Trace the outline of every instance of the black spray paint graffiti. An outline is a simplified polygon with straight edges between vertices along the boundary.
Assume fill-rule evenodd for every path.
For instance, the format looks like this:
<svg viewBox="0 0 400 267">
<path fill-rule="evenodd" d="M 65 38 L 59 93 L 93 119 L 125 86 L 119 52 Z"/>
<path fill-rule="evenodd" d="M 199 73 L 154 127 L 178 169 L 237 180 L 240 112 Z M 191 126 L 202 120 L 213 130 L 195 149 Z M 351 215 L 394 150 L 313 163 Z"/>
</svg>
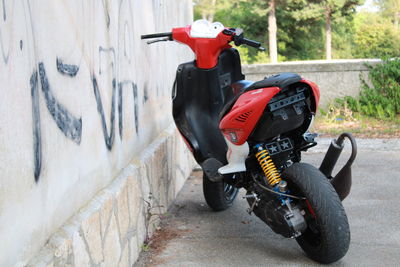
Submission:
<svg viewBox="0 0 400 267">
<path fill-rule="evenodd" d="M 109 48 L 104 48 L 100 46 L 99 49 L 99 75 L 103 74 L 102 73 L 102 54 L 105 54 L 110 53 L 112 56 L 112 60 L 113 60 L 111 64 L 113 77 L 115 77 L 114 62 L 116 62 L 116 60 L 115 51 L 113 47 Z"/>
<path fill-rule="evenodd" d="M 102 2 L 102 3 L 104 11 L 104 16 L 105 14 L 107 27 L 108 29 L 110 26 L 110 22 L 109 7 L 108 1 L 104 0 Z"/>
<path fill-rule="evenodd" d="M 136 134 L 140 133 L 139 132 L 139 116 L 138 95 L 138 90 L 137 86 L 134 82 L 130 81 L 124 81 L 119 83 L 118 90 L 118 103 L 119 123 L 119 132 L 121 140 L 122 140 L 123 125 L 123 90 L 126 85 L 132 89 L 133 97 L 133 103 L 135 128 Z"/>
<path fill-rule="evenodd" d="M 81 141 L 82 129 L 82 118 L 77 119 L 61 104 L 60 104 L 51 91 L 51 88 L 45 70 L 44 64 L 42 62 L 38 64 L 41 88 L 44 95 L 47 108 L 58 127 L 66 137 L 70 139 L 79 145 Z M 32 103 L 34 151 L 34 173 L 35 181 L 38 181 L 41 172 L 42 160 L 41 135 L 41 127 L 40 118 L 39 101 L 38 78 L 37 71 L 34 71 L 30 79 Z"/>
<path fill-rule="evenodd" d="M 113 145 L 114 139 L 114 132 L 115 110 L 115 101 L 116 87 L 116 83 L 115 79 L 113 79 L 112 84 L 112 99 L 110 119 L 110 133 L 108 133 L 104 111 L 100 93 L 98 86 L 96 77 L 92 75 L 92 81 L 94 93 L 97 104 L 97 110 L 101 118 L 102 127 L 105 143 L 108 150 L 111 150 Z"/>
<path fill-rule="evenodd" d="M 56 60 L 57 70 L 62 74 L 63 74 L 67 75 L 71 77 L 75 77 L 79 70 L 79 67 L 75 65 L 68 64 L 64 64 L 62 60 L 58 58 Z"/>
<path fill-rule="evenodd" d="M 37 66 L 34 68 L 29 80 L 32 104 L 32 119 L 34 166 L 34 176 L 36 183 L 39 180 L 43 166 L 42 135 L 43 124 L 41 120 L 43 115 L 40 111 L 40 94 L 43 97 L 46 107 L 60 131 L 69 139 L 80 146 L 82 135 L 82 117 L 74 117 L 70 111 L 63 105 L 59 101 L 54 94 L 52 89 L 57 87 L 51 83 L 51 76 L 47 77 L 46 69 L 47 65 L 42 62 L 36 62 Z M 115 69 L 116 59 L 116 54 L 113 47 L 107 48 L 99 47 L 99 54 L 104 54 L 109 53 L 108 58 L 112 59 L 111 63 L 102 70 L 102 63 L 105 63 L 100 55 L 99 66 L 99 75 L 108 73 L 108 67 L 111 66 L 113 78 L 112 85 L 112 98 L 109 131 L 107 128 L 100 92 L 96 78 L 97 73 L 91 76 L 94 94 L 97 104 L 97 109 L 100 116 L 105 143 L 108 150 L 111 150 L 114 142 L 116 101 L 118 96 L 119 128 L 120 138 L 122 141 L 123 127 L 123 91 L 128 90 L 128 95 L 132 91 L 133 99 L 133 106 L 135 129 L 136 134 L 139 135 L 139 106 L 145 103 L 148 99 L 148 89 L 145 83 L 142 102 L 138 100 L 138 87 L 134 82 L 128 81 L 118 82 Z M 9 46 L 8 38 L 2 38 L 7 36 L 8 32 L 3 30 L 4 28 L 7 30 L 12 22 L 13 13 L 7 13 L 10 9 L 12 12 L 15 8 L 8 7 L 13 1 L 0 0 L 0 43 L 0 60 L 7 65 L 10 57 L 10 51 L 14 51 Z M 20 50 L 31 48 L 29 41 L 34 34 L 31 12 L 30 2 L 21 1 L 24 7 L 26 23 L 27 31 L 27 38 L 24 37 L 14 42 Z M 56 68 L 61 75 L 72 78 L 76 77 L 79 71 L 79 66 L 65 63 L 62 59 L 56 58 Z M 107 28 L 110 28 L 111 21 L 109 11 L 109 1 L 101 0 L 103 6 Z M 129 45 L 124 48 L 124 57 L 129 58 L 127 62 L 131 64 L 129 49 L 132 49 Z M 128 24 L 125 20 L 125 31 L 130 33 Z M 131 4 L 131 2 L 122 0 L 121 4 L 124 2 Z M 133 15 L 128 18 L 132 19 Z M 32 33 L 31 37 L 28 33 Z"/>
<path fill-rule="evenodd" d="M 114 78 L 112 85 L 112 93 L 110 119 L 110 130 L 107 129 L 106 120 L 105 116 L 99 88 L 98 87 L 97 79 L 93 75 L 92 81 L 94 93 L 97 105 L 97 110 L 100 116 L 105 143 L 108 150 L 111 150 L 113 146 L 115 132 L 114 128 L 115 124 L 115 109 L 116 87 L 116 82 Z M 125 86 L 129 86 L 132 90 L 133 100 L 134 119 L 135 127 L 135 131 L 138 136 L 139 132 L 139 109 L 138 90 L 137 86 L 134 82 L 130 81 L 124 81 L 119 83 L 118 84 L 118 123 L 120 139 L 122 140 L 123 124 L 123 90 Z"/>
<path fill-rule="evenodd" d="M 60 103 L 57 100 L 52 93 L 50 84 L 47 77 L 44 64 L 42 62 L 38 64 L 39 76 L 36 70 L 32 75 L 30 81 L 32 101 L 33 127 L 34 149 L 34 163 L 35 167 L 34 171 L 35 181 L 38 181 L 41 172 L 42 162 L 41 133 L 41 129 L 39 103 L 38 75 L 40 78 L 40 83 L 45 100 L 47 108 L 59 128 L 65 136 L 79 145 L 81 141 L 82 131 L 82 118 L 76 118 Z M 112 82 L 112 93 L 109 130 L 107 128 L 106 119 L 102 102 L 101 96 L 96 77 L 93 74 L 92 79 L 93 90 L 97 105 L 97 110 L 100 116 L 105 143 L 108 150 L 112 150 L 115 136 L 115 114 L 116 96 L 117 92 L 116 87 L 116 78 Z M 125 85 L 132 89 L 134 118 L 135 124 L 135 132 L 139 135 L 139 110 L 138 89 L 136 84 L 131 81 L 123 81 L 118 84 L 118 98 L 119 132 L 122 141 L 123 121 L 123 91 Z M 76 76 L 77 72 L 79 71 L 79 67 L 74 65 L 64 64 L 61 60 L 57 59 L 56 64 L 58 71 L 63 74 L 72 77 Z M 147 96 L 143 97 L 147 100 Z"/>
<path fill-rule="evenodd" d="M 107 55 L 111 55 L 111 62 L 109 66 L 111 67 L 113 77 L 112 84 L 112 91 L 111 106 L 109 131 L 108 131 L 103 107 L 102 100 L 98 84 L 97 79 L 93 73 L 92 78 L 92 83 L 95 97 L 97 105 L 97 110 L 100 116 L 104 138 L 107 149 L 111 151 L 114 141 L 114 133 L 115 129 L 114 125 L 115 121 L 115 109 L 116 87 L 116 82 L 114 65 L 116 61 L 115 51 L 114 48 L 104 48 L 100 46 L 99 49 L 99 68 L 98 72 L 101 76 L 103 73 L 102 68 L 105 63 L 104 61 L 102 65 L 102 61 L 103 55 L 107 59 Z"/>
<path fill-rule="evenodd" d="M 3 60 L 4 63 L 7 64 L 8 64 L 10 54 L 9 48 L 7 52 L 6 50 L 3 38 L 1 28 L 0 30 L 0 47 Z M 7 15 L 5 3 L 5 0 L 2 1 L 3 15 L 3 21 L 5 22 L 7 19 Z"/>
<path fill-rule="evenodd" d="M 148 88 L 147 83 L 145 83 L 144 88 L 143 95 L 143 99 L 142 103 L 145 104 L 148 100 L 149 96 L 148 95 Z"/>
<path fill-rule="evenodd" d="M 41 139 L 40 116 L 39 106 L 39 102 L 38 79 L 36 71 L 31 75 L 30 82 L 31 89 L 32 107 L 33 132 L 34 158 L 34 176 L 36 183 L 38 180 L 40 175 L 41 169 L 42 156 L 41 147 Z"/>
<path fill-rule="evenodd" d="M 56 123 L 59 128 L 64 134 L 68 138 L 75 142 L 75 143 L 80 144 L 81 140 L 82 126 L 82 118 L 77 119 L 61 104 L 57 101 L 51 91 L 50 85 L 48 81 L 43 63 L 39 63 L 39 72 L 41 83 L 41 87 L 45 97 L 47 107 L 49 111 Z"/>
</svg>

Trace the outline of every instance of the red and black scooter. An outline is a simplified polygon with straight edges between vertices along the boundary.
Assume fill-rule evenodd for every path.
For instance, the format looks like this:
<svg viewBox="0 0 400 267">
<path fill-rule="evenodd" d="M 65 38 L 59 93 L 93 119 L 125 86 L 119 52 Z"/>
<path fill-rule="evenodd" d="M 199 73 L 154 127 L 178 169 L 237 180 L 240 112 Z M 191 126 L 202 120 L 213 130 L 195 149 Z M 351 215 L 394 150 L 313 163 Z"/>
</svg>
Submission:
<svg viewBox="0 0 400 267">
<path fill-rule="evenodd" d="M 341 202 L 349 193 L 351 185 L 351 167 L 356 155 L 356 143 L 350 134 L 344 133 L 338 139 L 333 141 L 319 169 L 305 163 L 301 163 L 301 152 L 316 145 L 315 135 L 308 132 L 318 105 L 320 94 L 317 85 L 293 73 L 283 73 L 255 82 L 246 81 L 242 73 L 239 52 L 228 44 L 233 41 L 237 46 L 244 44 L 262 50 L 261 43 L 244 38 L 242 29 L 226 28 L 221 24 L 200 20 L 187 27 L 175 28 L 171 32 L 155 34 L 143 35 L 142 39 L 158 38 L 147 43 L 171 40 L 188 45 L 196 55 L 195 61 L 182 64 L 178 67 L 172 95 L 174 120 L 184 140 L 203 170 L 203 190 L 206 201 L 213 210 L 218 211 L 227 209 L 235 199 L 239 188 L 244 188 L 247 192 L 245 196 L 250 206 L 247 212 L 254 213 L 277 233 L 289 238 L 295 238 L 307 255 L 314 260 L 323 263 L 335 262 L 343 257 L 349 248 L 350 234 L 348 221 Z M 330 175 L 342 150 L 345 136 L 350 139 L 352 146 L 352 157 L 334 178 Z"/>
</svg>

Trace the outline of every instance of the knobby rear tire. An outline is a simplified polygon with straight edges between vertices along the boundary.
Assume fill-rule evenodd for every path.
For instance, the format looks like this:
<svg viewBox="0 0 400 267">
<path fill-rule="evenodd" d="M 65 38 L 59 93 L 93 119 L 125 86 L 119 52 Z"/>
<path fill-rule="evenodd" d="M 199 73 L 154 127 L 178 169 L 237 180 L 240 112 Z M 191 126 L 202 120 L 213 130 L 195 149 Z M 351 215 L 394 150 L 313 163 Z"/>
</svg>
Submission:
<svg viewBox="0 0 400 267">
<path fill-rule="evenodd" d="M 282 173 L 282 178 L 288 182 L 289 188 L 293 188 L 297 194 L 306 197 L 310 204 L 315 214 L 312 220 L 307 222 L 308 226 L 307 230 L 300 236 L 296 238 L 299 245 L 310 258 L 321 263 L 332 263 L 342 258 L 348 251 L 350 240 L 350 231 L 347 216 L 340 200 L 335 190 L 327 178 L 317 169 L 311 165 L 303 163 L 295 163 Z M 306 209 L 309 214 L 311 209 Z"/>
<path fill-rule="evenodd" d="M 215 211 L 222 211 L 228 209 L 233 203 L 236 198 L 238 191 L 238 189 L 222 181 L 220 182 L 213 182 L 203 173 L 203 193 L 206 201 L 209 207 L 210 207 Z"/>
</svg>

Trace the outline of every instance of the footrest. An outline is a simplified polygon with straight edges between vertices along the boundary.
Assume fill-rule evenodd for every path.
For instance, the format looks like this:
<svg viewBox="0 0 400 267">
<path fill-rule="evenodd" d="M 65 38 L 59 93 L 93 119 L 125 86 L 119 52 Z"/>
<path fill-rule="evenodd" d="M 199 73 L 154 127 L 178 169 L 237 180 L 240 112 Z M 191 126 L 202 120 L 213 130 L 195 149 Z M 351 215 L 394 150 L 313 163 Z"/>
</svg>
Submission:
<svg viewBox="0 0 400 267">
<path fill-rule="evenodd" d="M 208 159 L 204 161 L 201 165 L 203 171 L 209 179 L 210 180 L 214 182 L 219 182 L 223 180 L 223 175 L 222 175 L 218 173 L 218 169 L 225 165 L 221 163 L 221 162 L 214 158 L 208 158 Z"/>
</svg>

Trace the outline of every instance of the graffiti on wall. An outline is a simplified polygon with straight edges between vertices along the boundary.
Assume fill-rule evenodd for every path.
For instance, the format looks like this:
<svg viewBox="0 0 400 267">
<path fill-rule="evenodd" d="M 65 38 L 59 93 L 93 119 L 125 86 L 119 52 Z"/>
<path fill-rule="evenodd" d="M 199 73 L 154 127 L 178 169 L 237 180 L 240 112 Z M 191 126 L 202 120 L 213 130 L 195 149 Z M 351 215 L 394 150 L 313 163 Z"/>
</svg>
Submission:
<svg viewBox="0 0 400 267">
<path fill-rule="evenodd" d="M 47 77 L 45 67 L 42 61 L 38 65 L 40 81 L 40 85 L 45 101 L 47 109 L 61 132 L 68 138 L 79 145 L 81 141 L 82 129 L 82 118 L 75 118 L 68 110 L 68 109 L 57 100 L 52 92 L 51 86 Z M 38 73 L 36 69 L 31 76 L 30 81 L 32 103 L 33 123 L 34 157 L 34 173 L 35 181 L 38 181 L 40 175 L 42 163 L 42 148 L 41 125 L 39 104 Z M 75 76 L 79 68 L 76 66 L 70 65 L 66 66 L 66 65 L 59 66 L 59 62 L 57 59 L 57 68 L 61 73 L 65 74 L 64 71 L 68 71 L 68 75 L 72 77 Z M 76 70 L 74 75 L 71 75 L 75 72 L 72 70 Z"/>
<path fill-rule="evenodd" d="M 121 141 L 123 137 L 125 109 L 132 114 L 134 128 L 126 130 L 134 132 L 138 137 L 140 126 L 140 109 L 147 102 L 149 97 L 147 83 L 143 87 L 141 93 L 143 97 L 139 102 L 139 88 L 137 82 L 129 77 L 117 77 L 116 69 L 121 60 L 117 58 L 117 54 L 125 56 L 126 65 L 132 63 L 132 48 L 126 45 L 119 47 L 98 45 L 98 67 L 92 65 L 91 75 L 86 77 L 91 85 L 96 108 L 104 138 L 104 144 L 108 151 L 112 150 L 116 136 L 115 132 L 117 119 L 118 135 Z M 36 60 L 36 52 L 32 57 L 35 62 L 31 74 L 25 83 L 30 90 L 32 109 L 33 160 L 34 166 L 33 175 L 36 182 L 40 179 L 44 158 L 42 146 L 42 131 L 43 115 L 41 111 L 40 103 L 44 103 L 47 111 L 60 132 L 77 146 L 81 144 L 85 117 L 73 115 L 72 108 L 63 104 L 62 98 L 57 98 L 55 93 L 60 85 L 56 77 L 49 76 L 48 72 L 54 68 L 57 74 L 68 79 L 82 79 L 80 66 L 66 62 L 62 56 L 54 55 L 55 65 L 49 65 L 47 61 Z M 10 60 L 10 50 L 9 41 L 12 25 L 17 20 L 7 13 L 8 6 L 6 1 L 2 0 L 0 11 L 3 26 L 0 22 L 0 50 L 2 62 L 7 66 Z M 25 11 L 26 29 L 34 38 L 35 32 L 32 26 L 33 19 L 30 5 L 28 1 L 20 0 L 19 3 Z M 108 32 L 112 27 L 112 17 L 109 12 L 108 1 L 98 0 L 103 9 L 102 16 Z M 118 19 L 124 27 L 124 31 L 132 34 L 132 17 L 121 15 Z M 17 48 L 21 51 L 31 45 L 34 52 L 38 49 L 34 41 L 30 45 L 28 40 L 21 39 L 16 44 Z M 111 85 L 101 87 L 98 80 L 103 75 L 111 78 Z M 132 97 L 132 107 L 124 108 L 123 97 Z M 119 6 L 123 10 L 124 5 L 130 5 L 130 1 L 122 0 Z M 104 102 L 104 95 L 111 95 L 111 100 Z M 109 65 L 102 62 L 105 57 L 110 60 Z M 12 3 L 12 8 L 14 11 L 16 3 Z M 8 24 L 7 20 L 14 20 Z M 120 54 L 118 49 L 123 49 Z"/>
</svg>

